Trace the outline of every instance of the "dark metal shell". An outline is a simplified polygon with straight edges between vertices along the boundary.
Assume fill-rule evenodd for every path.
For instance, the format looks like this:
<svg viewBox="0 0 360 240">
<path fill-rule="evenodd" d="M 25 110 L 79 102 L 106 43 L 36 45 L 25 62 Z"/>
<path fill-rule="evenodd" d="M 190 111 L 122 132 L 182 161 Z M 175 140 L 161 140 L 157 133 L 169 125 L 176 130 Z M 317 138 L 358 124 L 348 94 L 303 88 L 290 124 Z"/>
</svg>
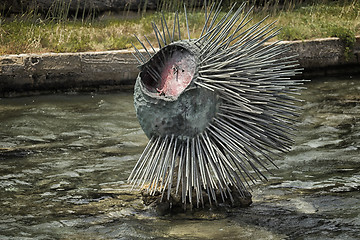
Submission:
<svg viewBox="0 0 360 240">
<path fill-rule="evenodd" d="M 197 86 L 194 83 L 197 76 L 197 54 L 198 50 L 196 46 L 187 41 L 179 41 L 167 46 L 162 49 L 141 67 L 142 71 L 138 76 L 134 91 L 134 103 L 138 119 L 142 128 L 148 137 L 159 136 L 174 135 L 181 139 L 187 137 L 194 137 L 204 131 L 215 115 L 217 111 L 218 100 L 214 92 Z M 161 79 L 157 82 L 149 73 L 149 68 L 154 69 L 161 75 Z"/>
</svg>

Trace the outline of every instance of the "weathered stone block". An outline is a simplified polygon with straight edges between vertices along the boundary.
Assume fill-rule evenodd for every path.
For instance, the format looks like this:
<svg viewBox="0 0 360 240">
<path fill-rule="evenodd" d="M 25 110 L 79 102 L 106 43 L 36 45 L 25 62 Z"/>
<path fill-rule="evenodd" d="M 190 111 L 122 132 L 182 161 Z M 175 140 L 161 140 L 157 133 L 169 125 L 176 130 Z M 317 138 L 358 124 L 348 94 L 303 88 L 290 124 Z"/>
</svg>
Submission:
<svg viewBox="0 0 360 240">
<path fill-rule="evenodd" d="M 14 74 L 25 71 L 24 62 L 24 57 L 21 55 L 6 55 L 4 56 L 0 56 L 0 74 L 9 75 Z"/>
<path fill-rule="evenodd" d="M 45 73 L 52 72 L 72 72 L 81 71 L 81 63 L 80 59 L 79 54 L 74 53 L 66 54 L 67 53 L 60 54 L 49 53 L 45 54 L 38 54 L 40 55 L 32 54 L 24 59 L 24 63 L 26 71 L 47 74 Z"/>
<path fill-rule="evenodd" d="M 107 52 L 99 52 L 81 53 L 80 55 L 81 59 L 82 67 L 81 71 L 84 73 L 89 72 L 107 72 L 118 73 L 124 71 L 129 71 L 126 69 L 133 67 L 134 62 L 126 52 L 122 51 L 111 51 Z"/>
</svg>

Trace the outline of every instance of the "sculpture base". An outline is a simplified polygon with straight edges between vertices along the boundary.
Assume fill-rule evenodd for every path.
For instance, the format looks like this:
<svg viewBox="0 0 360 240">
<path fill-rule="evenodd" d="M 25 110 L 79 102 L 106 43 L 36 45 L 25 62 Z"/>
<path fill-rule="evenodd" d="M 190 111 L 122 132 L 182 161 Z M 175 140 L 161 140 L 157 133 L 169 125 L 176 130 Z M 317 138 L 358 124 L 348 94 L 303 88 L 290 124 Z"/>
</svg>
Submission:
<svg viewBox="0 0 360 240">
<path fill-rule="evenodd" d="M 243 190 L 243 196 L 241 196 L 237 190 L 231 187 L 233 200 L 232 202 L 229 197 L 223 200 L 220 193 L 217 193 L 216 196 L 219 204 L 214 204 L 212 199 L 212 204 L 210 204 L 208 196 L 205 190 L 202 191 L 204 201 L 202 205 L 202 203 L 197 204 L 195 197 L 190 205 L 188 201 L 185 205 L 181 199 L 181 195 L 175 193 L 175 189 L 171 191 L 169 201 L 164 195 L 163 199 L 160 192 L 156 192 L 153 196 L 149 194 L 145 188 L 141 190 L 142 199 L 145 205 L 154 208 L 159 215 L 165 215 L 169 213 L 184 212 L 182 211 L 191 210 L 197 208 L 208 209 L 233 207 L 249 207 L 252 203 L 252 196 L 250 192 Z"/>
</svg>

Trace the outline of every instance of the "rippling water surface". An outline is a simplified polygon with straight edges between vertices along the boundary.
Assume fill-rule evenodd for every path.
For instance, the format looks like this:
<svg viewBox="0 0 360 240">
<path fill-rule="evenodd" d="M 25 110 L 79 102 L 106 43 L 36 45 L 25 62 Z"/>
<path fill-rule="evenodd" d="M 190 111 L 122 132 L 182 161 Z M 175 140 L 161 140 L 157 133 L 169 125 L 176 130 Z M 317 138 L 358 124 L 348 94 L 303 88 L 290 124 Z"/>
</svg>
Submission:
<svg viewBox="0 0 360 240">
<path fill-rule="evenodd" d="M 282 158 L 275 161 L 280 169 L 273 169 L 268 182 L 256 184 L 253 189 L 253 204 L 250 208 L 204 210 L 160 216 L 150 209 L 143 207 L 138 192 L 129 192 L 126 179 L 147 141 L 136 119 L 131 93 L 78 95 L 70 94 L 7 99 L 0 99 L 0 239 L 288 239 L 359 239 L 360 233 L 360 77 L 341 79 L 319 79 L 307 84 L 301 98 L 305 100 L 304 109 L 298 125 L 299 130 L 293 150 Z"/>
</svg>

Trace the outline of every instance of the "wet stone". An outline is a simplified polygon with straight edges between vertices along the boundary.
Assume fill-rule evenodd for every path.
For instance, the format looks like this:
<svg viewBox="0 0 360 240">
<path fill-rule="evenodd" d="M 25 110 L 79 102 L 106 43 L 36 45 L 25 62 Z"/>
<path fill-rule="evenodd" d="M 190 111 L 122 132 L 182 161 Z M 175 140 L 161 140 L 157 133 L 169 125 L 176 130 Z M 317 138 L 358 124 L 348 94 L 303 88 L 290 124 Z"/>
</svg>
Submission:
<svg viewBox="0 0 360 240">
<path fill-rule="evenodd" d="M 201 207 L 202 210 L 213 209 L 220 209 L 248 207 L 252 204 L 252 197 L 251 193 L 245 190 L 242 197 L 238 191 L 230 187 L 232 191 L 233 201 L 228 198 L 223 201 L 220 192 L 216 193 L 218 204 L 213 202 L 210 204 L 207 192 L 203 190 L 202 194 L 203 196 L 204 202 L 197 205 L 195 190 L 193 196 L 192 205 L 189 204 L 185 205 L 182 203 L 181 196 L 178 195 L 175 188 L 172 189 L 168 201 L 166 196 L 162 197 L 160 192 L 156 192 L 150 195 L 146 189 L 141 190 L 142 199 L 145 205 L 149 206 L 155 210 L 159 215 L 165 215 L 171 213 L 177 213 L 187 211 L 191 211 Z M 167 195 L 167 191 L 165 191 L 165 195 Z"/>
</svg>

